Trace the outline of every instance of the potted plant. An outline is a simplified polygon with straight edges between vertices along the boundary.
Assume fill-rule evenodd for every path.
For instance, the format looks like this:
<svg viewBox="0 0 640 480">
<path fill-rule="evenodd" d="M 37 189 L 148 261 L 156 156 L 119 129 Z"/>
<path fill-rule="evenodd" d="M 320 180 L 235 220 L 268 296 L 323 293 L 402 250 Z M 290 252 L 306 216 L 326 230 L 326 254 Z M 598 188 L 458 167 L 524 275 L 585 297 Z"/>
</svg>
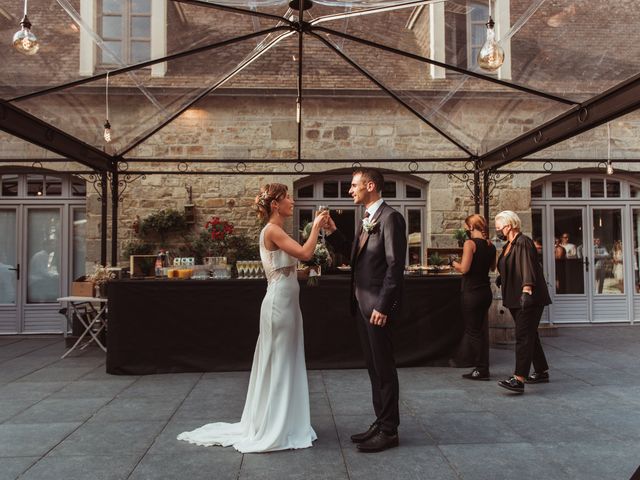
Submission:
<svg viewBox="0 0 640 480">
<path fill-rule="evenodd" d="M 428 260 L 428 265 L 431 266 L 439 266 L 446 262 L 446 259 L 442 257 L 436 252 L 429 255 Z"/>
<path fill-rule="evenodd" d="M 96 297 L 105 298 L 107 297 L 107 291 L 106 289 L 109 278 L 109 273 L 107 267 L 103 266 L 98 263 L 95 263 L 93 272 L 87 277 L 89 281 L 93 283 L 95 289 L 95 293 Z"/>
<path fill-rule="evenodd" d="M 461 229 L 456 229 L 453 236 L 457 242 L 457 246 L 459 247 L 463 247 L 465 241 L 466 241 L 467 237 L 465 229 L 459 228 Z"/>
<path fill-rule="evenodd" d="M 160 237 L 162 246 L 165 244 L 167 235 L 171 233 L 177 233 L 186 231 L 188 227 L 184 213 L 174 209 L 163 209 L 146 217 L 141 221 L 140 228 L 141 236 L 146 237 L 156 234 Z"/>
</svg>

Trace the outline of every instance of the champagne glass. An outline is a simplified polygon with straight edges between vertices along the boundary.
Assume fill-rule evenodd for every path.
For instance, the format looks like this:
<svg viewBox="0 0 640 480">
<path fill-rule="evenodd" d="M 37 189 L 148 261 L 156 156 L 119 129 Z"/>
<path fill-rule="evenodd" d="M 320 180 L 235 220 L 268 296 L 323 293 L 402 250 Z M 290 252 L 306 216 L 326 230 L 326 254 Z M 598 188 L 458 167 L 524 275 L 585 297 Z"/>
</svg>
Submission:
<svg viewBox="0 0 640 480">
<path fill-rule="evenodd" d="M 238 278 L 240 279 L 244 278 L 244 270 L 245 270 L 243 261 L 237 261 L 236 264 L 238 274 Z"/>
<path fill-rule="evenodd" d="M 317 215 L 319 215 L 323 213 L 324 212 L 329 212 L 330 210 L 329 206 L 328 205 L 320 204 L 318 207 Z M 321 241 L 324 245 L 325 241 L 325 234 L 324 229 L 323 227 L 320 234 L 321 238 Z"/>
</svg>

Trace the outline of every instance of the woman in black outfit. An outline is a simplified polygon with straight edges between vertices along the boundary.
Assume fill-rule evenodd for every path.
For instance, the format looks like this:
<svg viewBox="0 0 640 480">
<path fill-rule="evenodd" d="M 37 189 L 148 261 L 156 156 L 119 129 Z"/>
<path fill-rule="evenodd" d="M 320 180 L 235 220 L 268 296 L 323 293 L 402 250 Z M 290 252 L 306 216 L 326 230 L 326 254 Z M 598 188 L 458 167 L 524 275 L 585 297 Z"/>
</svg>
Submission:
<svg viewBox="0 0 640 480">
<path fill-rule="evenodd" d="M 501 286 L 503 305 L 509 309 L 515 322 L 516 350 L 516 361 L 515 372 L 509 379 L 498 382 L 499 386 L 516 393 L 524 393 L 524 383 L 545 383 L 549 381 L 548 366 L 538 333 L 538 326 L 545 306 L 551 303 L 542 267 L 538 259 L 536 248 L 532 240 L 520 232 L 521 222 L 517 214 L 511 211 L 503 211 L 494 218 L 498 238 L 507 241 L 498 259 L 498 268 L 500 275 L 496 281 L 497 285 Z M 532 362 L 534 367 L 534 373 L 528 376 Z"/>
<path fill-rule="evenodd" d="M 463 274 L 462 287 L 462 311 L 465 324 L 465 333 L 461 345 L 470 350 L 469 354 L 464 355 L 473 359 L 474 369 L 469 373 L 461 375 L 463 378 L 471 380 L 489 380 L 489 342 L 487 312 L 492 300 L 492 295 L 488 273 L 496 268 L 496 248 L 487 238 L 487 222 L 481 215 L 475 214 L 465 218 L 465 229 L 468 237 L 463 246 L 462 258 L 460 262 L 455 261 L 451 264 L 457 271 Z"/>
</svg>

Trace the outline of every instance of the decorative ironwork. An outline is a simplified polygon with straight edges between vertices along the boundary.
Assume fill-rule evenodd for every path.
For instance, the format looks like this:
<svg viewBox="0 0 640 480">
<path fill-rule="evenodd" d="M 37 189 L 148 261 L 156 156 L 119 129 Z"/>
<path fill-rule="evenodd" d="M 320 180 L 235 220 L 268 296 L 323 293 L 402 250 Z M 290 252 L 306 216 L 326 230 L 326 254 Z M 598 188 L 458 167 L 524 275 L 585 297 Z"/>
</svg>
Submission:
<svg viewBox="0 0 640 480">
<path fill-rule="evenodd" d="M 451 172 L 447 174 L 449 179 L 455 178 L 455 179 L 464 184 L 471 194 L 472 199 L 477 207 L 480 203 L 482 196 L 481 188 L 480 184 L 479 165 L 478 161 L 468 160 L 464 165 L 465 171 L 462 173 Z M 416 171 L 410 173 L 418 173 Z"/>
<path fill-rule="evenodd" d="M 303 163 L 301 162 L 297 162 L 294 166 L 294 170 L 298 173 L 302 173 L 304 171 L 305 167 Z"/>
<path fill-rule="evenodd" d="M 146 174 L 136 174 L 121 172 L 122 174 L 117 176 L 117 182 L 118 202 L 122 203 L 124 198 L 125 193 L 129 185 L 134 182 L 140 179 L 146 179 Z M 107 173 L 108 181 L 111 185 L 111 190 L 113 193 L 113 176 L 111 173 Z M 98 176 L 98 181 L 94 184 L 94 188 L 98 191 L 97 187 L 102 187 L 102 184 Z"/>
<path fill-rule="evenodd" d="M 415 172 L 419 169 L 419 165 L 417 162 L 413 161 L 408 164 L 408 168 L 409 172 L 413 173 Z"/>
<path fill-rule="evenodd" d="M 121 172 L 126 172 L 129 168 L 129 164 L 127 161 L 123 160 L 117 163 L 118 171 Z"/>
<path fill-rule="evenodd" d="M 554 166 L 552 162 L 548 161 L 545 161 L 543 165 L 543 170 L 544 168 L 545 172 L 550 172 L 552 171 Z"/>
<path fill-rule="evenodd" d="M 143 174 L 139 175 L 132 175 L 127 173 L 123 176 L 119 176 L 118 185 L 119 192 L 118 197 L 118 202 L 122 202 L 124 197 L 124 193 L 128 186 L 130 184 L 140 179 L 145 180 L 147 176 Z"/>
<path fill-rule="evenodd" d="M 355 161 L 355 162 L 352 163 L 352 169 L 355 170 L 361 168 L 362 166 L 360 162 Z"/>
<path fill-rule="evenodd" d="M 487 180 L 486 184 L 487 190 L 486 194 L 488 199 L 493 199 L 492 193 L 497 186 L 501 183 L 514 178 L 514 174 L 512 173 L 505 174 L 499 172 L 489 171 L 484 173 L 487 177 Z"/>
<path fill-rule="evenodd" d="M 474 203 L 478 203 L 481 199 L 480 190 L 481 189 L 477 188 L 474 174 L 464 173 L 460 175 L 453 173 L 449 173 L 448 176 L 449 179 L 455 178 L 455 179 L 464 184 L 471 194 L 471 197 L 474 201 Z"/>
<path fill-rule="evenodd" d="M 32 168 L 41 169 L 43 168 L 43 164 L 39 161 L 34 161 L 31 166 Z"/>
<path fill-rule="evenodd" d="M 189 168 L 189 164 L 186 162 L 183 161 L 178 164 L 178 170 L 182 172 L 186 172 Z"/>
<path fill-rule="evenodd" d="M 102 202 L 102 176 L 99 174 L 91 173 L 87 175 L 83 174 L 75 174 L 75 176 L 81 178 L 87 183 L 91 184 L 93 188 L 97 195 L 98 200 Z"/>
<path fill-rule="evenodd" d="M 244 162 L 238 162 L 235 167 L 236 171 L 238 172 L 242 172 L 246 171 L 247 167 L 246 163 Z"/>
</svg>

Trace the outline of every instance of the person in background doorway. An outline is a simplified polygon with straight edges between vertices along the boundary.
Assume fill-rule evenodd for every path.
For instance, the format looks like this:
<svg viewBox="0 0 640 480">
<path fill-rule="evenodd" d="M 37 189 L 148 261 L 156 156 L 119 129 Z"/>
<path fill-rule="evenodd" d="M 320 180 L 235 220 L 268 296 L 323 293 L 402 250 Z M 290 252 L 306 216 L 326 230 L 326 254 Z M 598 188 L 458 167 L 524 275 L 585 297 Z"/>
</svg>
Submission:
<svg viewBox="0 0 640 480">
<path fill-rule="evenodd" d="M 615 240 L 612 250 L 613 272 L 613 276 L 617 283 L 617 288 L 620 293 L 624 293 L 624 276 L 623 257 L 622 240 Z"/>
<path fill-rule="evenodd" d="M 574 243 L 570 243 L 570 238 L 569 234 L 565 232 L 560 237 L 561 242 L 561 246 L 565 249 L 566 254 L 566 258 L 577 258 L 577 249 Z"/>
<path fill-rule="evenodd" d="M 540 237 L 536 237 L 533 241 L 537 252 L 538 258 L 541 263 L 543 262 L 543 249 L 542 240 Z"/>
<path fill-rule="evenodd" d="M 565 268 L 566 266 L 564 260 L 566 260 L 566 251 L 561 244 L 560 240 L 557 236 L 555 239 L 554 250 L 555 266 L 556 278 L 555 285 L 557 294 L 561 294 L 564 293 L 564 289 L 566 276 Z"/>
<path fill-rule="evenodd" d="M 606 264 L 610 256 L 610 255 L 605 246 L 603 246 L 599 237 L 594 237 L 594 272 L 597 285 L 597 293 L 601 294 L 603 291 L 603 287 L 606 274 Z"/>
</svg>

